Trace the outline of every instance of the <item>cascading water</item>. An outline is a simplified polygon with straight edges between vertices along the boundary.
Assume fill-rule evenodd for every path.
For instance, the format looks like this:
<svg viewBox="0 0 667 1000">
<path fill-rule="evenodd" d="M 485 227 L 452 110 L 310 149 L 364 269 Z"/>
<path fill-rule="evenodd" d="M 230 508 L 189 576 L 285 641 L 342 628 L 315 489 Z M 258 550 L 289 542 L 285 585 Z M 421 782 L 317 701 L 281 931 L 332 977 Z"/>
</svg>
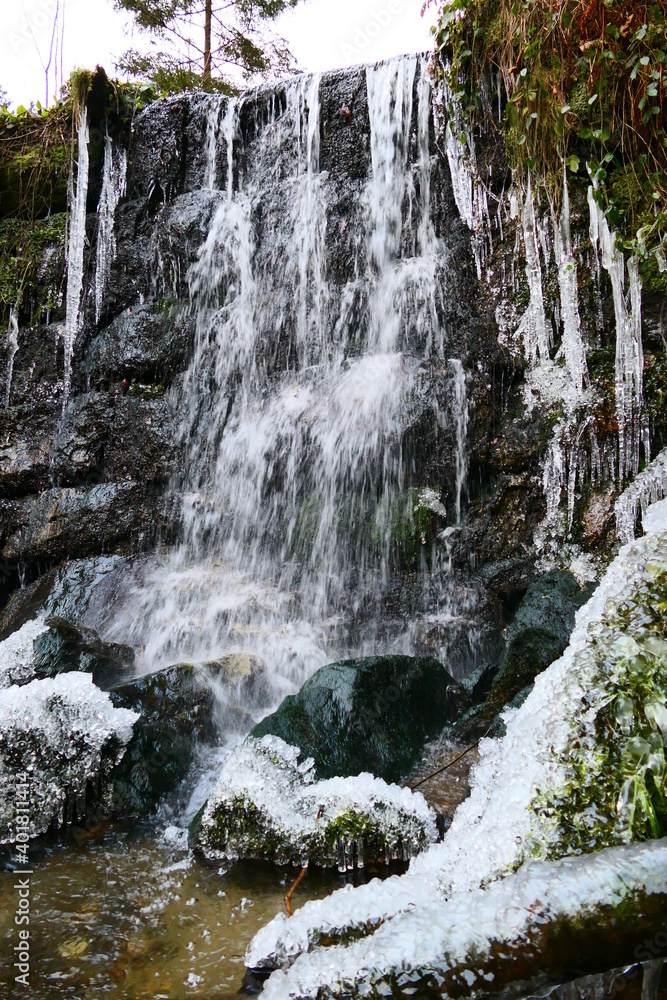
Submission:
<svg viewBox="0 0 667 1000">
<path fill-rule="evenodd" d="M 264 123 L 248 141 L 240 133 L 243 102 L 215 106 L 208 122 L 206 188 L 219 154 L 210 144 L 212 132 L 223 139 L 227 154 L 227 182 L 205 242 L 188 277 L 197 326 L 195 351 L 185 384 L 181 433 L 188 451 L 183 507 L 184 538 L 177 550 L 145 572 L 113 628 L 113 635 L 143 648 L 144 670 L 175 661 L 211 660 L 225 652 L 251 651 L 267 664 L 277 697 L 296 688 L 313 670 L 337 655 L 373 649 L 372 621 L 390 581 L 395 525 L 413 521 L 415 480 L 404 448 L 409 429 L 432 404 L 424 372 L 425 358 L 443 358 L 444 335 L 438 319 L 437 242 L 431 225 L 429 127 L 432 100 L 426 62 L 413 56 L 367 69 L 372 171 L 361 187 L 363 209 L 354 236 L 357 258 L 356 276 L 341 287 L 328 278 L 325 262 L 331 179 L 320 168 L 319 77 L 297 77 L 281 96 L 270 90 L 253 94 L 255 120 Z M 465 376 L 460 362 L 452 361 L 456 457 L 456 519 L 460 520 L 467 426 Z M 233 146 L 246 140 L 253 145 L 235 184 Z M 257 206 L 263 204 L 261 241 L 256 230 Z"/>
<path fill-rule="evenodd" d="M 8 408 L 10 404 L 12 379 L 15 356 L 18 350 L 18 343 L 19 329 L 18 320 L 13 309 L 10 309 L 7 334 L 7 361 L 6 376 L 5 399 L 5 407 Z"/>
</svg>

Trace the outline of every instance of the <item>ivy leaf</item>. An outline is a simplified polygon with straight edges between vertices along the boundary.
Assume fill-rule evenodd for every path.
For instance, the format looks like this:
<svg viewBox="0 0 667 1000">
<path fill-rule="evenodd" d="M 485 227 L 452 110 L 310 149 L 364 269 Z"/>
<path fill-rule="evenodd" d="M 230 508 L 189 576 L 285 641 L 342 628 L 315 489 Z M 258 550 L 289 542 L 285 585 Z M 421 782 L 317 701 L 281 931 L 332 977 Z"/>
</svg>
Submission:
<svg viewBox="0 0 667 1000">
<path fill-rule="evenodd" d="M 567 164 L 569 168 L 572 173 L 577 173 L 579 169 L 580 163 L 580 158 L 573 154 L 567 160 Z"/>
</svg>

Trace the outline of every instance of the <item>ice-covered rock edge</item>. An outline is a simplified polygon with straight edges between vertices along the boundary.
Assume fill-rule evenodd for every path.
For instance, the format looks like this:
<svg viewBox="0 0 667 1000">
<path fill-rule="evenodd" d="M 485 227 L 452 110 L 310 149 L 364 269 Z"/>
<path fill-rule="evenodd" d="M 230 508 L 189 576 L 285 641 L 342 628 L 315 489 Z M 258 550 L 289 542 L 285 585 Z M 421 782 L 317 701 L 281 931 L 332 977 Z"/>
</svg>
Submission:
<svg viewBox="0 0 667 1000">
<path fill-rule="evenodd" d="M 407 910 L 443 904 L 445 896 L 477 889 L 519 866 L 526 856 L 533 856 L 545 834 L 532 807 L 538 790 L 556 788 L 564 775 L 555 762 L 573 731 L 568 721 L 577 711 L 586 690 L 584 677 L 576 676 L 576 655 L 587 646 L 589 625 L 601 619 L 608 601 L 619 601 L 633 590 L 653 550 L 667 532 L 667 500 L 653 506 L 644 520 L 645 537 L 622 548 L 590 601 L 579 612 L 567 652 L 536 680 L 534 689 L 520 710 L 506 712 L 507 734 L 502 740 L 484 740 L 481 745 L 481 759 L 473 774 L 471 795 L 459 808 L 445 840 L 412 862 L 408 874 L 381 882 L 376 880 L 354 890 L 340 889 L 325 900 L 308 903 L 288 921 L 281 915 L 257 933 L 246 954 L 246 966 L 257 970 L 286 967 L 321 938 L 341 936 L 352 927 L 373 928 Z"/>
</svg>

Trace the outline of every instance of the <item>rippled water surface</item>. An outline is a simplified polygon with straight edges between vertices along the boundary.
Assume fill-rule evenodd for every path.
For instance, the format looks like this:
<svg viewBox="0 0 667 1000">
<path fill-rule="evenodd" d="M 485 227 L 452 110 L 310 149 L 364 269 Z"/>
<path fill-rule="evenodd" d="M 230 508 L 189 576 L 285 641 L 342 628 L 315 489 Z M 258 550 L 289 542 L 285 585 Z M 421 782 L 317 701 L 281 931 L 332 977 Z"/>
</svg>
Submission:
<svg viewBox="0 0 667 1000">
<path fill-rule="evenodd" d="M 227 871 L 206 866 L 186 851 L 155 838 L 151 831 L 133 835 L 113 828 L 94 834 L 74 832 L 67 840 L 33 856 L 31 883 L 31 969 L 29 990 L 15 984 L 10 956 L 18 938 L 14 920 L 17 901 L 13 885 L 16 876 L 6 867 L 0 875 L 0 994 L 42 1000 L 53 998 L 146 998 L 229 997 L 239 993 L 245 973 L 243 958 L 247 945 L 260 926 L 285 910 L 284 896 L 299 872 L 293 869 L 245 863 L 233 866 Z M 294 910 L 310 899 L 323 897 L 346 882 L 345 875 L 312 869 L 300 883 L 293 899 Z M 384 869 L 355 874 L 355 878 L 388 874 Z"/>
</svg>

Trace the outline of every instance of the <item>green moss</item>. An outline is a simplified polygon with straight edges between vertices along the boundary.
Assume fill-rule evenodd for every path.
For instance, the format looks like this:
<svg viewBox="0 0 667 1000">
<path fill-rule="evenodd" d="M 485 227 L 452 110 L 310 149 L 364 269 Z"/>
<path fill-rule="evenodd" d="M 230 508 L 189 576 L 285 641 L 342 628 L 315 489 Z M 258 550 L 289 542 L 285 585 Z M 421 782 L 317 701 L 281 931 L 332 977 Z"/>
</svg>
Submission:
<svg viewBox="0 0 667 1000">
<path fill-rule="evenodd" d="M 33 224 L 19 219 L 0 221 L 0 316 L 6 325 L 10 308 L 30 322 L 40 322 L 44 313 L 54 308 L 58 291 L 58 281 L 57 264 L 64 259 L 67 216 L 63 213 Z M 57 252 L 51 261 L 47 253 L 53 247 Z"/>
<path fill-rule="evenodd" d="M 145 384 L 135 383 L 130 386 L 128 390 L 128 396 L 141 398 L 147 400 L 158 398 L 164 394 L 165 389 L 163 383 L 155 384 Z"/>
<path fill-rule="evenodd" d="M 497 133 L 508 163 L 524 184 L 531 173 L 534 183 L 545 188 L 556 203 L 560 199 L 564 161 L 572 178 L 586 177 L 586 165 L 597 180 L 597 198 L 626 246 L 643 257 L 659 249 L 667 238 L 667 148 L 665 82 L 667 67 L 667 1 L 657 0 L 633 5 L 594 0 L 584 11 L 578 0 L 565 0 L 557 6 L 547 0 L 449 0 L 441 5 L 440 23 L 436 33 L 436 67 L 447 83 L 453 109 L 468 126 Z M 495 122 L 488 103 L 488 82 L 500 78 L 505 104 L 503 121 Z"/>
<path fill-rule="evenodd" d="M 553 854 L 588 852 L 621 843 L 667 836 L 667 770 L 665 764 L 665 744 L 667 729 L 667 569 L 649 565 L 649 577 L 622 606 L 609 611 L 591 636 L 590 653 L 597 665 L 596 689 L 604 691 L 604 700 L 596 715 L 593 733 L 582 723 L 577 737 L 570 742 L 563 761 L 568 775 L 558 795 L 538 802 L 537 811 L 558 829 Z"/>
</svg>

